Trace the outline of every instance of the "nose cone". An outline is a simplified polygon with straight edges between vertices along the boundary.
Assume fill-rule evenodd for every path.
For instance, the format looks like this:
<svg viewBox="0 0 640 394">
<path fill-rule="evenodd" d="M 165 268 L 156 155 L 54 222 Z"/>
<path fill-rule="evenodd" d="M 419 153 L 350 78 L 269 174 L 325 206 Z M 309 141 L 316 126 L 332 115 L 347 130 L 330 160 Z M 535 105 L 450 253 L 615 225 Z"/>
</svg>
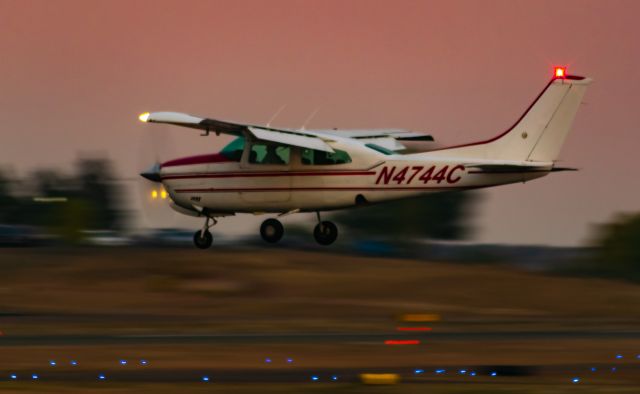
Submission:
<svg viewBox="0 0 640 394">
<path fill-rule="evenodd" d="M 152 166 L 146 170 L 141 173 L 140 172 L 140 176 L 153 182 L 161 182 L 160 169 L 160 165 L 161 164 L 157 163 Z"/>
</svg>

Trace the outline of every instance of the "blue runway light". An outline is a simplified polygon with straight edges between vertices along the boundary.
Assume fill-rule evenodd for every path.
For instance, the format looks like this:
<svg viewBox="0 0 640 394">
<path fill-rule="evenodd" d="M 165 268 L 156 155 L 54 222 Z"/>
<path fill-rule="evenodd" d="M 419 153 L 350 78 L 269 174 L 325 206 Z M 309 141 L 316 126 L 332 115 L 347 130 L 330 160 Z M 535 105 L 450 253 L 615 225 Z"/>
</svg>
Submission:
<svg viewBox="0 0 640 394">
<path fill-rule="evenodd" d="M 611 370 L 612 372 L 616 372 L 617 368 L 616 367 L 612 367 Z"/>
<path fill-rule="evenodd" d="M 56 361 L 54 360 L 50 360 L 49 363 L 50 366 L 56 366 Z"/>
<path fill-rule="evenodd" d="M 312 376 L 311 379 L 313 381 L 318 381 L 319 379 L 319 377 L 317 376 Z"/>
<path fill-rule="evenodd" d="M 203 376 L 202 379 L 202 381 L 207 382 L 211 379 L 207 376 Z"/>
<path fill-rule="evenodd" d="M 597 370 L 597 368 L 596 367 L 592 367 L 591 370 L 591 372 L 596 372 Z"/>
<path fill-rule="evenodd" d="M 127 361 L 125 360 L 121 360 L 118 362 L 122 365 L 126 365 L 127 363 Z"/>
<path fill-rule="evenodd" d="M 17 375 L 15 374 L 11 374 L 10 377 L 11 379 L 15 380 L 17 379 Z"/>
<path fill-rule="evenodd" d="M 434 373 L 438 374 L 442 374 L 446 373 L 446 370 L 444 369 L 439 369 L 434 371 L 436 372 Z"/>
<path fill-rule="evenodd" d="M 272 360 L 270 358 L 266 358 L 265 361 L 265 363 L 271 363 Z"/>
<path fill-rule="evenodd" d="M 467 370 L 461 369 L 463 370 L 459 370 L 459 373 L 462 374 L 466 374 Z"/>
<path fill-rule="evenodd" d="M 287 363 L 293 363 L 293 359 L 291 358 L 287 358 Z"/>
<path fill-rule="evenodd" d="M 493 371 L 495 372 L 491 372 L 490 375 L 490 376 L 494 377 L 497 376 L 497 372 Z"/>
<path fill-rule="evenodd" d="M 148 361 L 146 360 L 140 360 L 140 364 L 143 365 L 147 365 L 148 363 Z"/>
<path fill-rule="evenodd" d="M 576 378 L 578 377 L 572 379 L 573 384 L 574 383 L 578 383 L 580 382 L 580 378 Z"/>
<path fill-rule="evenodd" d="M 337 381 L 338 380 L 338 376 L 335 375 L 331 377 L 332 381 Z"/>
<path fill-rule="evenodd" d="M 98 377 L 99 380 L 106 380 L 106 376 L 102 374 L 101 373 Z"/>
<path fill-rule="evenodd" d="M 470 376 L 476 376 L 476 372 L 475 371 L 471 371 L 473 372 L 470 372 Z"/>
<path fill-rule="evenodd" d="M 33 380 L 36 380 L 40 377 L 36 374 L 33 374 L 32 377 Z"/>
<path fill-rule="evenodd" d="M 425 373 L 424 372 L 424 370 L 422 369 L 416 369 L 415 368 L 414 373 L 418 375 L 419 374 Z"/>
<path fill-rule="evenodd" d="M 621 354 L 616 354 L 615 358 L 618 359 L 622 359 L 623 357 L 623 355 Z"/>
<path fill-rule="evenodd" d="M 76 360 L 71 360 L 70 363 L 70 365 L 75 366 L 79 365 L 78 364 Z"/>
</svg>

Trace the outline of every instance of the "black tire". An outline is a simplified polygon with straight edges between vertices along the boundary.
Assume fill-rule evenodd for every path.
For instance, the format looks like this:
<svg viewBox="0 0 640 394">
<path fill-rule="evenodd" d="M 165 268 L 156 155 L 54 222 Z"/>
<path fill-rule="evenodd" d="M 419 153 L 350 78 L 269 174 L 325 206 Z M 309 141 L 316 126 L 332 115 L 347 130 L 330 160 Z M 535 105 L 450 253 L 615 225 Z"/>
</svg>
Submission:
<svg viewBox="0 0 640 394">
<path fill-rule="evenodd" d="M 276 219 L 271 218 L 264 221 L 260 228 L 260 233 L 263 240 L 269 243 L 277 243 L 282 237 L 284 233 L 284 228 L 280 221 Z"/>
<path fill-rule="evenodd" d="M 338 233 L 337 228 L 335 224 L 329 221 L 324 221 L 314 227 L 314 237 L 317 242 L 322 245 L 329 245 L 333 243 L 337 239 Z"/>
<path fill-rule="evenodd" d="M 208 231 L 205 231 L 203 235 L 200 229 L 199 231 L 195 232 L 193 240 L 196 247 L 200 249 L 205 249 L 209 248 L 212 244 L 213 240 L 212 234 Z"/>
</svg>

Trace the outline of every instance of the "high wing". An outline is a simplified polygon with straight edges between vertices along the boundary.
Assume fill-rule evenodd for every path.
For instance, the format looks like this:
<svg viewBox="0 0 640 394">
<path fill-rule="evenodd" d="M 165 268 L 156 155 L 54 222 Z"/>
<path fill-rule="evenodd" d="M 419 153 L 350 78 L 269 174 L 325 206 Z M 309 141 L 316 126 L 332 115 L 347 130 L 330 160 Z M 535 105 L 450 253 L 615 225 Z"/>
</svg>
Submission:
<svg viewBox="0 0 640 394">
<path fill-rule="evenodd" d="M 319 135 L 337 136 L 355 139 L 365 144 L 374 144 L 393 151 L 399 151 L 407 148 L 399 141 L 435 141 L 431 135 L 400 129 L 385 129 L 363 130 L 354 129 L 346 130 L 338 130 L 332 129 L 330 130 L 310 130 Z"/>
<path fill-rule="evenodd" d="M 199 117 L 183 113 L 173 112 L 155 112 L 140 114 L 139 119 L 144 122 L 169 124 L 203 130 L 207 133 L 214 132 L 218 134 L 223 133 L 237 136 L 248 135 L 258 140 L 274 142 L 333 153 L 335 151 L 326 143 L 335 137 L 348 138 L 354 139 L 366 144 L 371 143 L 393 151 L 398 151 L 406 148 L 398 141 L 434 141 L 431 135 L 399 129 L 353 130 L 299 130 L 265 127 L 231 122 Z"/>
<path fill-rule="evenodd" d="M 182 113 L 172 112 L 155 112 L 141 114 L 139 119 L 144 122 L 169 124 L 203 130 L 207 133 L 214 132 L 218 134 L 222 133 L 237 136 L 248 135 L 258 140 L 275 142 L 287 145 L 300 147 L 333 153 L 334 151 L 325 141 L 330 139 L 317 134 L 298 130 L 279 129 L 235 123 L 207 118 L 203 118 Z"/>
</svg>

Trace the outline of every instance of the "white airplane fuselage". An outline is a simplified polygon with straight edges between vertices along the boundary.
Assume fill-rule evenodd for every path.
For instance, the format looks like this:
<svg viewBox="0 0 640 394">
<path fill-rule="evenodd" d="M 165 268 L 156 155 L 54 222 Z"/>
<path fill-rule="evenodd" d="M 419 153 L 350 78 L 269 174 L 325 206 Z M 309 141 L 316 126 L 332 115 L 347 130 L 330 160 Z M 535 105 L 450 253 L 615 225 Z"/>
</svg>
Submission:
<svg viewBox="0 0 640 394">
<path fill-rule="evenodd" d="M 385 155 L 360 144 L 347 140 L 341 140 L 333 136 L 332 148 L 349 150 L 352 162 L 344 164 L 320 165 L 306 165 L 301 161 L 300 149 L 292 149 L 289 164 L 281 165 L 249 164 L 246 146 L 240 161 L 231 161 L 220 154 L 203 155 L 173 160 L 162 164 L 160 171 L 162 183 L 176 205 L 183 207 L 199 207 L 216 214 L 269 212 L 284 213 L 294 211 L 322 211 L 346 208 L 366 203 L 375 203 L 414 196 L 426 193 L 480 188 L 527 181 L 544 176 L 553 168 L 553 162 L 510 162 L 478 159 L 472 160 L 441 157 L 431 152 L 402 155 Z M 476 166 L 493 164 L 500 165 L 510 164 L 523 166 L 522 171 L 516 170 L 497 173 L 487 173 Z"/>
</svg>

